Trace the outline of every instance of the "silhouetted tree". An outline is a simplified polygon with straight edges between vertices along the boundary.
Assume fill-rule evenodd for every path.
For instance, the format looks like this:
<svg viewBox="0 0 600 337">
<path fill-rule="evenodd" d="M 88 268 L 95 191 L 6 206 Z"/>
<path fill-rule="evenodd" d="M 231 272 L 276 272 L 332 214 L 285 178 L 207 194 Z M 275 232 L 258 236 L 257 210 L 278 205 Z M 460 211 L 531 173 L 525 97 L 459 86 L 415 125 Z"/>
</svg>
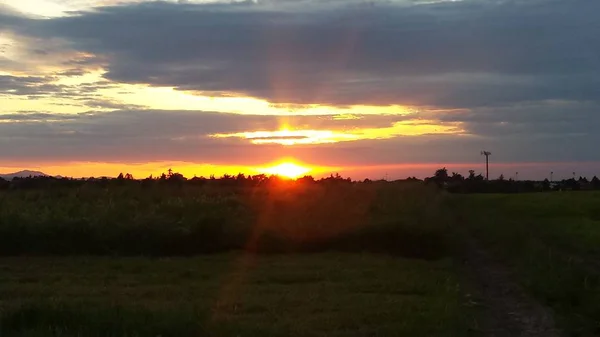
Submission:
<svg viewBox="0 0 600 337">
<path fill-rule="evenodd" d="M 208 179 L 204 177 L 200 177 L 194 176 L 193 178 L 189 180 L 191 182 L 200 185 L 205 183 L 209 180 Z"/>
<path fill-rule="evenodd" d="M 434 178 L 437 180 L 444 182 L 448 180 L 448 172 L 446 168 L 444 166 L 444 168 L 436 170 L 435 175 L 434 173 Z"/>
<path fill-rule="evenodd" d="M 476 179 L 475 178 L 475 171 L 473 170 L 469 170 L 469 175 L 467 179 L 472 180 Z"/>
<path fill-rule="evenodd" d="M 453 172 L 451 177 L 450 180 L 455 182 L 459 182 L 464 180 L 464 177 L 460 174 L 456 172 Z"/>
<path fill-rule="evenodd" d="M 142 184 L 143 187 L 148 187 L 154 184 L 155 181 L 151 174 L 149 177 L 143 179 L 141 184 Z"/>
<path fill-rule="evenodd" d="M 572 178 L 565 181 L 563 181 L 563 185 L 566 189 L 575 190 L 579 190 L 580 188 L 580 186 L 576 179 Z"/>
<path fill-rule="evenodd" d="M 427 182 L 431 182 L 435 183 L 438 187 L 442 187 L 446 185 L 446 184 L 449 180 L 448 172 L 446 168 L 445 167 L 440 169 L 436 170 L 433 177 L 427 178 L 424 180 Z"/>
<path fill-rule="evenodd" d="M 347 183 L 351 183 L 351 179 L 349 178 L 344 178 L 337 173 L 334 174 L 336 175 L 332 174 L 328 177 L 320 179 L 319 182 L 321 182 L 331 184 Z"/>
<path fill-rule="evenodd" d="M 254 185 L 256 186 L 260 184 L 264 183 L 268 181 L 268 177 L 264 174 L 259 174 L 257 175 L 251 176 L 250 178 L 253 184 Z"/>
<path fill-rule="evenodd" d="M 498 179 L 498 181 L 504 181 L 505 179 L 504 175 L 502 174 L 501 174 Z"/>
<path fill-rule="evenodd" d="M 297 179 L 297 182 L 303 184 L 307 184 L 314 183 L 315 181 L 314 177 L 310 176 L 311 175 L 307 175 Z M 366 183 L 368 179 L 365 179 L 365 181 Z"/>
<path fill-rule="evenodd" d="M 4 179 L 0 177 L 0 189 L 6 189 L 10 186 L 10 182 L 9 181 Z"/>
<path fill-rule="evenodd" d="M 543 191 L 549 191 L 551 189 L 550 182 L 546 177 L 542 183 L 542 187 Z"/>
<path fill-rule="evenodd" d="M 186 181 L 186 179 L 182 174 L 178 173 L 174 173 L 171 171 L 168 177 L 167 181 L 171 182 L 180 183 Z"/>
<path fill-rule="evenodd" d="M 591 181 L 592 187 L 594 189 L 600 189 L 600 179 L 596 176 L 594 176 Z"/>
</svg>

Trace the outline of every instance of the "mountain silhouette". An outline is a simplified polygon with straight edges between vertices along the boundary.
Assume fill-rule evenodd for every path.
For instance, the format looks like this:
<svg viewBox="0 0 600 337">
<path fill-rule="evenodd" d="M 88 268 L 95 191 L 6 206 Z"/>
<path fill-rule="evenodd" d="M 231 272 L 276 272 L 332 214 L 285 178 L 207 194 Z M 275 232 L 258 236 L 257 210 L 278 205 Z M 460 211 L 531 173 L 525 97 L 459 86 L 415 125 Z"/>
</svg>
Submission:
<svg viewBox="0 0 600 337">
<path fill-rule="evenodd" d="M 14 178 L 21 178 L 28 177 L 33 176 L 31 177 L 40 176 L 48 176 L 48 175 L 42 172 L 38 171 L 27 170 L 23 170 L 17 172 L 5 174 L 0 174 L 0 178 L 6 179 L 7 180 L 11 180 Z"/>
</svg>

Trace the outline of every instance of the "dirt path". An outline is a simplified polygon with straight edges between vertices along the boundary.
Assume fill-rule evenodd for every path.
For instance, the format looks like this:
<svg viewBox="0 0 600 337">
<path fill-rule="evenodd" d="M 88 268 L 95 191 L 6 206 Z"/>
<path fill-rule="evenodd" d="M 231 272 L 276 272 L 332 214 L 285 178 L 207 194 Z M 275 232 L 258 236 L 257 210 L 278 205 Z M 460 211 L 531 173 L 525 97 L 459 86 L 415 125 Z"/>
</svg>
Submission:
<svg viewBox="0 0 600 337">
<path fill-rule="evenodd" d="M 539 336 L 550 337 L 559 337 L 560 333 L 555 326 L 551 311 L 539 303 L 525 292 L 518 284 L 513 281 L 513 277 L 508 269 L 490 256 L 482 247 L 476 239 L 468 236 L 463 257 L 462 270 L 463 282 L 468 286 L 465 295 L 468 305 L 474 307 L 477 314 L 477 329 L 481 331 L 485 337 L 514 337 L 518 336 L 527 337 Z"/>
</svg>

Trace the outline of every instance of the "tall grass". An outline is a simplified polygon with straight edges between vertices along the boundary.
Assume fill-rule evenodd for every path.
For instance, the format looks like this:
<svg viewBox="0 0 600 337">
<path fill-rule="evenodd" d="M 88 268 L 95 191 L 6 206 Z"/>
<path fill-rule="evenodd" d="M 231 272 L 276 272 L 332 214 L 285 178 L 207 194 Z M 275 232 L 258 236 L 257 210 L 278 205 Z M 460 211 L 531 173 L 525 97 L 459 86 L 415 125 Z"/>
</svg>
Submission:
<svg viewBox="0 0 600 337">
<path fill-rule="evenodd" d="M 110 255 L 188 255 L 240 249 L 263 253 L 278 252 L 319 251 L 331 249 L 353 251 L 370 250 L 417 257 L 435 258 L 444 254 L 445 244 L 438 213 L 441 195 L 435 188 L 416 183 L 299 184 L 291 182 L 281 182 L 280 184 L 241 188 L 157 185 L 147 187 L 137 184 L 103 187 L 87 185 L 64 188 L 17 190 L 0 192 L 0 255 L 87 254 Z"/>
</svg>

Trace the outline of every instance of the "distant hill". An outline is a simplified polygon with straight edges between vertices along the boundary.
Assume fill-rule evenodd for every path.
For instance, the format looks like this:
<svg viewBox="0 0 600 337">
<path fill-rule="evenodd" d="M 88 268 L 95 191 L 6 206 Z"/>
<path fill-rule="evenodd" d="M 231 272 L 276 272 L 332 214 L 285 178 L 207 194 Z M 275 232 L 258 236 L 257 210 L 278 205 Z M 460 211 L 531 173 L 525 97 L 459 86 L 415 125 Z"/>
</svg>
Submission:
<svg viewBox="0 0 600 337">
<path fill-rule="evenodd" d="M 48 175 L 42 172 L 38 171 L 26 170 L 16 172 L 7 174 L 0 174 L 0 178 L 6 179 L 7 180 L 11 180 L 14 178 L 21 178 L 28 177 L 33 176 L 31 177 L 40 176 L 48 176 Z"/>
</svg>

